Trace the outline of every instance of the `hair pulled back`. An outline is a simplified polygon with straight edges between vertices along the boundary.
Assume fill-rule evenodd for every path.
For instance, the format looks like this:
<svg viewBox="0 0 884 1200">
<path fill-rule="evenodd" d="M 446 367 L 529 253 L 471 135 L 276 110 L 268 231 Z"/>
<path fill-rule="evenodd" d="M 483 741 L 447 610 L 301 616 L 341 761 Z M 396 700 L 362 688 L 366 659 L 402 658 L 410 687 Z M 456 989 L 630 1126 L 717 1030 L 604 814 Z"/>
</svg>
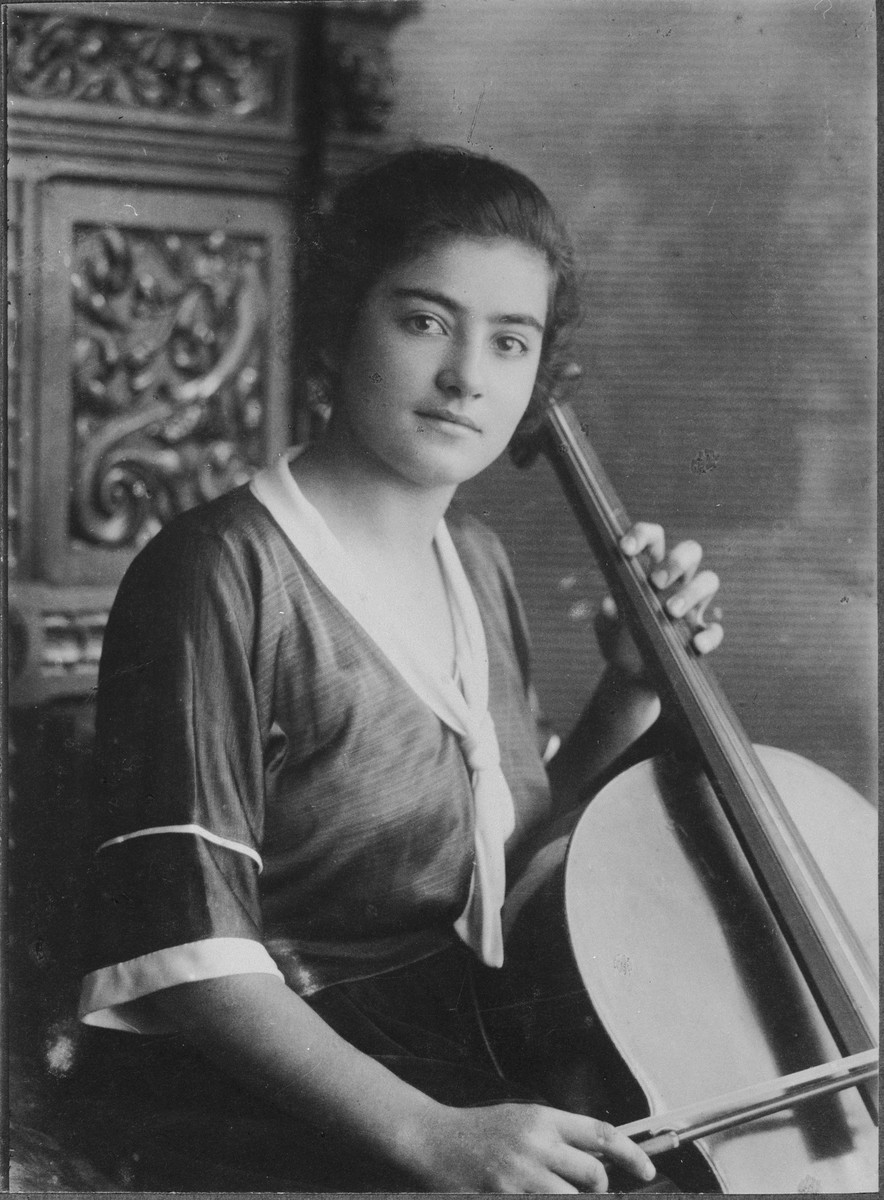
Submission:
<svg viewBox="0 0 884 1200">
<path fill-rule="evenodd" d="M 568 235 L 542 191 L 524 174 L 491 159 L 457 147 L 427 146 L 398 153 L 353 177 L 342 187 L 328 213 L 315 217 L 307 236 L 306 267 L 302 280 L 299 357 L 302 402 L 311 407 L 334 401 L 336 374 L 334 364 L 343 359 L 364 299 L 383 274 L 454 238 L 511 239 L 543 254 L 549 266 L 552 280 L 550 304 L 537 379 L 529 413 L 552 382 L 565 332 L 576 322 L 580 310 L 573 248 Z"/>
</svg>

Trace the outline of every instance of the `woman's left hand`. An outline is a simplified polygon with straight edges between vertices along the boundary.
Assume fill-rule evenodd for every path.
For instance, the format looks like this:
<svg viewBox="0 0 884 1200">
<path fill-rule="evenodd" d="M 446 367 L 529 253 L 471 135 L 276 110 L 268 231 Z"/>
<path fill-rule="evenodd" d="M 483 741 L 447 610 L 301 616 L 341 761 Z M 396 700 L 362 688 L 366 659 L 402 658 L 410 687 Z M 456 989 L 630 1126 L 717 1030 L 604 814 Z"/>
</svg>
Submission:
<svg viewBox="0 0 884 1200">
<path fill-rule="evenodd" d="M 688 540 L 679 543 L 667 553 L 664 529 L 658 524 L 638 521 L 621 541 L 621 549 L 630 558 L 647 552 L 649 562 L 647 573 L 652 586 L 660 593 L 665 610 L 674 618 L 684 618 L 692 630 L 691 645 L 700 654 L 710 653 L 723 639 L 720 608 L 714 607 L 706 613 L 719 588 L 719 578 L 714 571 L 700 568 L 702 548 L 696 541 Z M 638 651 L 617 611 L 615 601 L 608 595 L 603 601 L 596 622 L 596 631 L 601 649 L 609 663 L 637 679 L 643 674 L 643 665 Z"/>
</svg>

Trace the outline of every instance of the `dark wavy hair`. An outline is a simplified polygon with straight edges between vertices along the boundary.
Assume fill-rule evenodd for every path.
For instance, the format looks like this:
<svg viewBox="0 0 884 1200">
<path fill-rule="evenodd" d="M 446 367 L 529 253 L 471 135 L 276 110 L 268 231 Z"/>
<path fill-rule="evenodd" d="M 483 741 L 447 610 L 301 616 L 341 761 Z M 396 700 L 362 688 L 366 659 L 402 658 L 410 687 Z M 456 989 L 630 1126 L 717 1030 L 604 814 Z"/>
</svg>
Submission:
<svg viewBox="0 0 884 1200">
<path fill-rule="evenodd" d="M 526 418 L 533 419 L 559 368 L 565 336 L 579 318 L 579 291 L 571 238 L 541 190 L 528 177 L 508 166 L 458 147 L 428 146 L 399 152 L 346 181 L 326 215 L 315 214 L 306 221 L 304 265 L 301 280 L 298 352 L 299 406 L 314 409 L 335 398 L 336 374 L 333 364 L 342 360 L 364 298 L 386 271 L 408 262 L 452 238 L 512 239 L 543 254 L 550 268 L 553 282 L 537 380 Z"/>
</svg>

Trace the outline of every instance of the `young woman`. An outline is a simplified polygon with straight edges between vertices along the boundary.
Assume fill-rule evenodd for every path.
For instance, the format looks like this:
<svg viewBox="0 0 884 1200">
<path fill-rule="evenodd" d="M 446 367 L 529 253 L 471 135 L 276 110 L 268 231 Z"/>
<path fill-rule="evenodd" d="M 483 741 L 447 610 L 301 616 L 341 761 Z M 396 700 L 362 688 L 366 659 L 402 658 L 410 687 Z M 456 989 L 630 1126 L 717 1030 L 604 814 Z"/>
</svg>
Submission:
<svg viewBox="0 0 884 1200">
<path fill-rule="evenodd" d="M 549 381 L 577 308 L 572 249 L 542 193 L 519 172 L 460 150 L 431 148 L 402 153 L 350 183 L 319 228 L 305 285 L 300 353 L 313 401 L 326 417 L 321 434 L 244 487 L 171 523 L 139 555 L 121 585 L 106 634 L 98 701 L 98 768 L 102 829 L 96 856 L 97 946 L 83 989 L 82 1019 L 96 1028 L 95 1068 L 130 1118 L 120 1145 L 130 1179 L 140 1187 L 253 1190 L 411 1188 L 444 1191 L 564 1192 L 606 1190 L 606 1163 L 647 1182 L 654 1169 L 639 1148 L 590 1115 L 550 1107 L 538 1087 L 500 1074 L 476 998 L 504 961 L 501 909 L 514 865 L 600 772 L 655 719 L 659 706 L 608 604 L 604 640 L 610 663 L 574 736 L 545 769 L 538 744 L 522 613 L 506 557 L 490 530 L 450 506 L 457 488 L 497 459 Z M 648 553 L 672 615 L 689 614 L 698 653 L 715 648 L 722 630 L 702 617 L 718 585 L 693 542 L 666 552 L 661 528 L 640 523 L 623 544 L 625 554 Z"/>
</svg>

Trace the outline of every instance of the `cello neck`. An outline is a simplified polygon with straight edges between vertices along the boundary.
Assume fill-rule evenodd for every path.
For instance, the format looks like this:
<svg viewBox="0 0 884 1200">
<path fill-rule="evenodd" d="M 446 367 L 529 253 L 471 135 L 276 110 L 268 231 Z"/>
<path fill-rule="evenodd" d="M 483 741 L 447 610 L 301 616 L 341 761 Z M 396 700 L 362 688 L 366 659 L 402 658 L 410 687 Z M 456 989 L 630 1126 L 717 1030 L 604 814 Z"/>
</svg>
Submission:
<svg viewBox="0 0 884 1200">
<path fill-rule="evenodd" d="M 621 553 L 620 540 L 631 524 L 570 406 L 551 399 L 545 413 L 541 445 L 584 532 L 664 704 L 676 717 L 704 768 L 843 1053 L 854 1054 L 877 1046 L 877 993 L 872 966 L 709 667 L 690 646 L 690 628 L 669 618 L 639 563 Z"/>
</svg>

